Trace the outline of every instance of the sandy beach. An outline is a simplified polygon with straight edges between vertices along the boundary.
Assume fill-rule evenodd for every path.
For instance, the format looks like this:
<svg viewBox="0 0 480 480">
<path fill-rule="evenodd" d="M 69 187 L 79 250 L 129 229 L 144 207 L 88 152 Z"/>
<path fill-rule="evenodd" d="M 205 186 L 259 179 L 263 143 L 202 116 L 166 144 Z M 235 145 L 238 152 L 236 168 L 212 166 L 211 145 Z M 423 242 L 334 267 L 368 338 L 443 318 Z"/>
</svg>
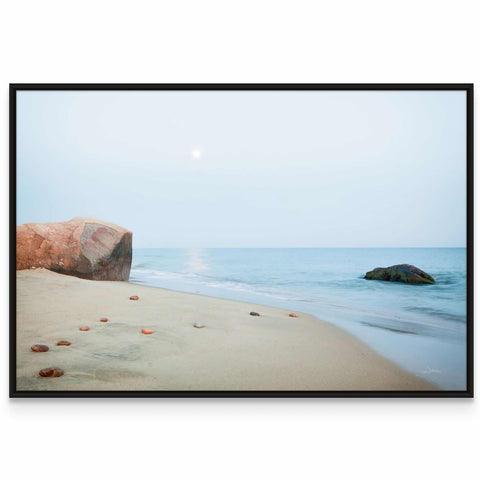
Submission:
<svg viewBox="0 0 480 480">
<path fill-rule="evenodd" d="M 340 328 L 309 315 L 297 312 L 298 318 L 292 318 L 286 310 L 122 282 L 86 280 L 38 269 L 17 271 L 17 391 L 53 390 L 57 391 L 166 390 L 436 390 L 433 385 L 401 369 Z M 65 375 L 57 378 L 41 378 L 38 370 L 52 366 L 63 368 Z M 47 344 L 49 352 L 37 353 L 30 350 L 33 344 Z M 71 346 L 55 346 L 58 340 L 69 340 Z M 142 334 L 142 329 L 149 329 L 154 332 L 149 335 Z M 194 328 L 194 322 L 202 323 L 205 328 Z M 139 295 L 139 301 L 129 300 L 131 295 Z M 90 326 L 90 331 L 79 331 L 81 326 Z M 260 316 L 249 316 L 250 311 L 260 312 Z M 109 322 L 99 322 L 105 316 Z"/>
</svg>

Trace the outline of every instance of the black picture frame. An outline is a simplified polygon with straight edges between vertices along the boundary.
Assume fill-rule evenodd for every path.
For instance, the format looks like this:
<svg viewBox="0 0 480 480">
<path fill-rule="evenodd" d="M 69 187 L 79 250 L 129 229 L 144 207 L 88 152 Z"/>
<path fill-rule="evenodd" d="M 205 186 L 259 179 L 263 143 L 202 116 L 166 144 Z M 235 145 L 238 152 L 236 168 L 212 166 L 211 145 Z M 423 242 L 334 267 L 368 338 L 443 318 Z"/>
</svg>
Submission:
<svg viewBox="0 0 480 480">
<path fill-rule="evenodd" d="M 459 397 L 470 398 L 474 396 L 473 375 L 473 346 L 474 330 L 473 270 L 474 246 L 473 239 L 474 177 L 473 101 L 474 89 L 473 84 L 462 83 L 410 84 L 229 84 L 54 84 L 16 83 L 9 86 L 10 109 L 9 114 L 9 162 L 10 166 L 9 181 L 10 192 L 9 221 L 9 286 L 9 321 L 9 393 L 11 398 L 45 398 L 49 397 L 70 398 L 102 397 L 106 398 L 135 397 L 198 397 L 235 397 L 239 398 L 252 397 L 264 397 L 279 398 L 283 397 L 388 398 L 426 398 Z M 432 391 L 17 391 L 16 386 L 16 198 L 17 193 L 16 184 L 17 177 L 16 164 L 16 92 L 26 90 L 212 90 L 275 90 L 279 91 L 308 90 L 368 90 L 372 91 L 391 90 L 417 90 L 421 91 L 434 90 L 457 90 L 466 92 L 466 151 L 467 173 L 466 185 L 467 219 L 467 339 L 466 372 L 467 388 L 463 391 L 450 391 L 446 390 Z"/>
</svg>

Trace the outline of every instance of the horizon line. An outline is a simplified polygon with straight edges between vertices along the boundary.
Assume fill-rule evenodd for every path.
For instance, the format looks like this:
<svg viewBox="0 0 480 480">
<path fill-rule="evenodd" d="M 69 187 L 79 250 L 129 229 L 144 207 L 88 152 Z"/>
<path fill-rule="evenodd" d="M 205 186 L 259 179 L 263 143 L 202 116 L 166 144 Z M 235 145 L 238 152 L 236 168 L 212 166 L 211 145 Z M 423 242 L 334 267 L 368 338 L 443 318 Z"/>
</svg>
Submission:
<svg viewBox="0 0 480 480">
<path fill-rule="evenodd" d="M 300 246 L 267 246 L 269 247 L 261 246 L 185 246 L 181 247 L 165 246 L 159 247 L 133 247 L 133 249 L 323 249 L 373 249 L 371 248 L 380 249 L 401 249 L 399 248 L 420 249 L 424 248 L 431 249 L 466 249 L 468 246 L 389 246 L 385 247 L 371 246 L 359 247 L 343 246 L 339 247 L 325 246 L 310 246 L 306 247 Z"/>
</svg>

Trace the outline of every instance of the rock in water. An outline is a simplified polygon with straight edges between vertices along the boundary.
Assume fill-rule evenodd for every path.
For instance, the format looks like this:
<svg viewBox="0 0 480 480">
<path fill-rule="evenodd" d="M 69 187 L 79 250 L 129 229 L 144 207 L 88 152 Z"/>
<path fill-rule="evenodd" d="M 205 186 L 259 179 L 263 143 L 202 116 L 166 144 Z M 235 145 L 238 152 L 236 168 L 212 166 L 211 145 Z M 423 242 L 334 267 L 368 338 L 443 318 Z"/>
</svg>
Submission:
<svg viewBox="0 0 480 480">
<path fill-rule="evenodd" d="M 378 280 L 394 282 L 402 282 L 412 284 L 434 284 L 435 280 L 428 274 L 415 266 L 407 264 L 402 264 L 400 265 L 396 265 L 384 268 L 375 268 L 374 270 L 367 272 L 364 278 L 370 280 Z"/>
<path fill-rule="evenodd" d="M 66 222 L 52 223 L 30 223 L 18 226 L 16 233 L 16 269 L 44 268 L 59 273 L 94 280 L 108 280 L 127 281 L 130 273 L 132 254 L 132 232 L 116 225 L 91 218 L 78 217 Z"/>
</svg>

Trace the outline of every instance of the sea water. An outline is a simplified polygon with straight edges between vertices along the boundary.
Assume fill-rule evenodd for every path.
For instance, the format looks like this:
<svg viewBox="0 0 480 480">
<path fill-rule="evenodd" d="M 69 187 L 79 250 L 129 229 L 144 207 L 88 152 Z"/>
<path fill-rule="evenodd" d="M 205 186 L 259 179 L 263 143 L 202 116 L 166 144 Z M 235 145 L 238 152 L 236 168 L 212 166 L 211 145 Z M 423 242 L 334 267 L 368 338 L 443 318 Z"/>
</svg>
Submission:
<svg viewBox="0 0 480 480">
<path fill-rule="evenodd" d="M 293 311 L 310 313 L 321 319 L 343 328 L 366 343 L 376 351 L 414 374 L 427 379 L 441 388 L 451 390 L 464 390 L 466 386 L 466 249 L 462 248 L 261 248 L 229 249 L 134 249 L 130 282 L 284 308 Z M 433 285 L 417 285 L 367 280 L 363 278 L 366 272 L 380 266 L 388 266 L 403 263 L 412 264 L 432 275 L 437 282 Z"/>
</svg>

